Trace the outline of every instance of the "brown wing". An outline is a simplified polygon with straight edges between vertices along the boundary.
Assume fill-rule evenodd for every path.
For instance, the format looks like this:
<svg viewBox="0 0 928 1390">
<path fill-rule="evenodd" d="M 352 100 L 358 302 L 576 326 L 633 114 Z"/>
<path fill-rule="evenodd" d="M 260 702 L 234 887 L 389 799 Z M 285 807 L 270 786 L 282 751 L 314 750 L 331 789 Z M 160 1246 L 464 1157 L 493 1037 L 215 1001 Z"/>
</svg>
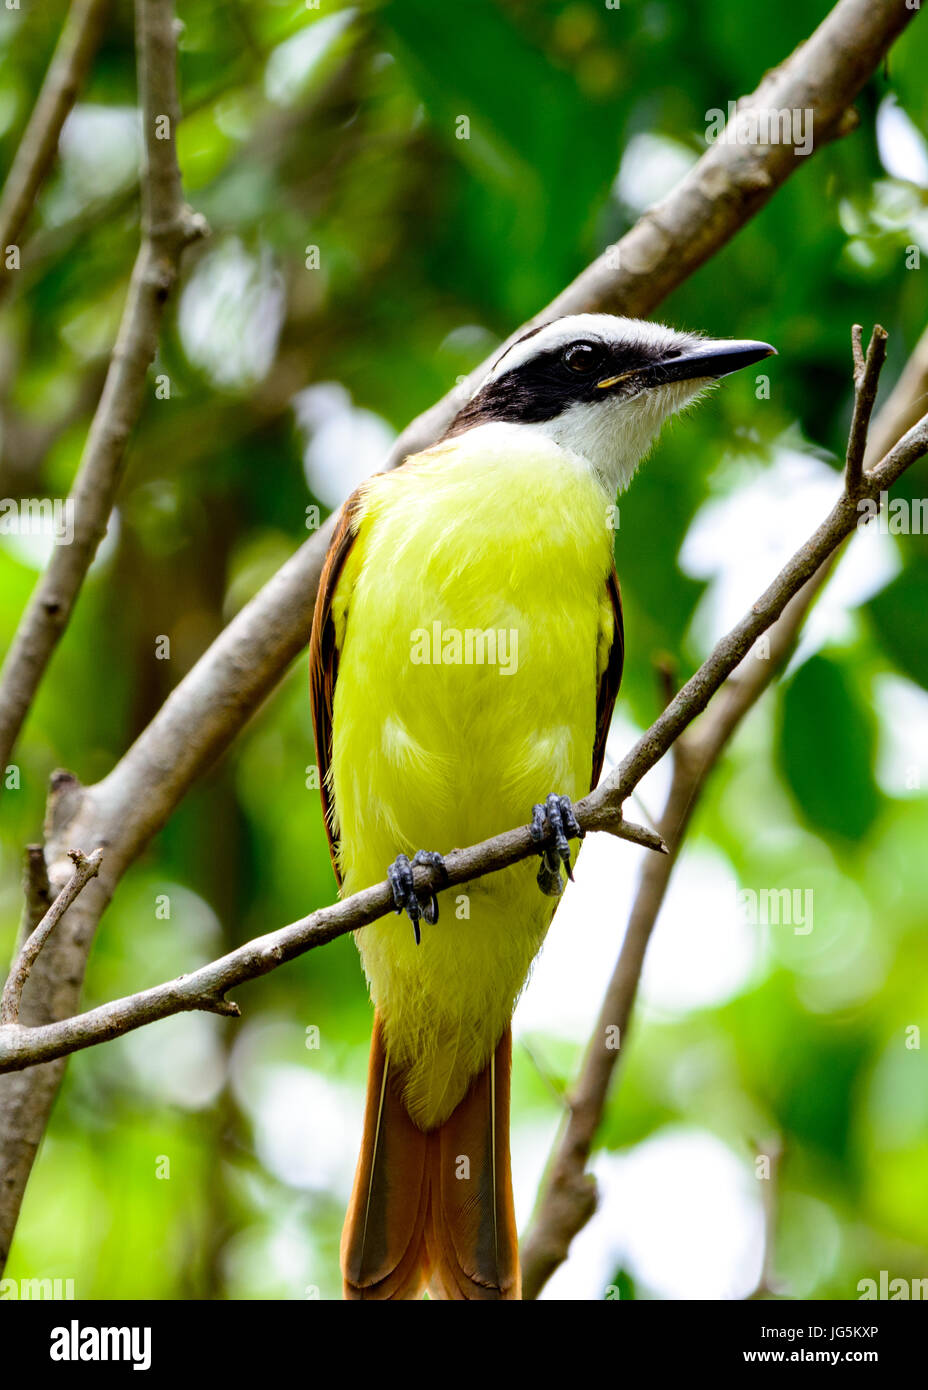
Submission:
<svg viewBox="0 0 928 1390">
<path fill-rule="evenodd" d="M 355 538 L 353 525 L 360 503 L 360 492 L 356 491 L 344 503 L 335 532 L 330 543 L 317 592 L 309 651 L 310 693 L 316 752 L 325 825 L 333 867 L 340 886 L 340 878 L 337 860 L 337 842 L 333 825 L 333 808 L 328 775 L 332 753 L 332 730 L 334 695 L 338 664 L 338 653 L 334 624 L 331 613 L 333 596 Z"/>
<path fill-rule="evenodd" d="M 614 706 L 620 686 L 624 660 L 624 628 L 619 583 L 614 564 L 607 583 L 607 591 L 612 606 L 614 621 L 614 634 L 606 667 L 601 677 L 597 699 L 597 721 L 593 752 L 591 789 L 597 785 L 603 766 L 607 737 Z"/>
</svg>

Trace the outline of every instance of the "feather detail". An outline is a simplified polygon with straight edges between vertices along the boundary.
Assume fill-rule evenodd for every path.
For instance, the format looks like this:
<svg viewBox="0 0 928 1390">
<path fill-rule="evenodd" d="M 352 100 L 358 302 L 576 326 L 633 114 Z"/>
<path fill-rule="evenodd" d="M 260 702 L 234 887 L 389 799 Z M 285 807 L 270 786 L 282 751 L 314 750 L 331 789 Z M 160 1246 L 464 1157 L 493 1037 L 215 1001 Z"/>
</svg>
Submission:
<svg viewBox="0 0 928 1390">
<path fill-rule="evenodd" d="M 511 1181 L 509 1147 L 509 1107 L 511 1056 L 511 1030 L 507 1028 L 486 1068 L 475 1079 L 463 1101 L 432 1137 L 430 1207 L 425 1236 L 432 1272 L 429 1287 L 433 1297 L 460 1300 L 517 1300 L 521 1296 L 517 1238 Z"/>
<path fill-rule="evenodd" d="M 346 1299 L 406 1300 L 421 1296 L 428 1273 L 421 1259 L 429 1190 L 427 1161 L 429 1137 L 415 1126 L 389 1083 L 387 1060 L 379 1017 L 375 1012 L 369 1068 L 367 1100 L 362 1145 L 342 1239 L 341 1257 Z"/>
<path fill-rule="evenodd" d="M 351 1300 L 394 1300 L 418 1298 L 427 1282 L 433 1298 L 457 1300 L 512 1300 L 520 1297 L 518 1255 L 509 1160 L 509 1078 L 511 1062 L 511 1033 L 506 1031 L 487 1067 L 474 1081 L 465 1098 L 442 1126 L 427 1133 L 416 1128 L 390 1082 L 379 1016 L 375 1016 L 362 1147 L 342 1240 L 342 1263 L 345 1297 Z"/>
</svg>

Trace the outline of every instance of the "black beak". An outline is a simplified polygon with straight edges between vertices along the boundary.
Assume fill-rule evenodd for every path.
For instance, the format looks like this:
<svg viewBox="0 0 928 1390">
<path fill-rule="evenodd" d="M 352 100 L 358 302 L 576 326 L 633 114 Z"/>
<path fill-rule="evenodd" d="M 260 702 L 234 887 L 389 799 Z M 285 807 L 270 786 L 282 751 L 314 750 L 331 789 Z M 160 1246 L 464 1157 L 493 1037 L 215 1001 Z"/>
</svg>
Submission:
<svg viewBox="0 0 928 1390">
<path fill-rule="evenodd" d="M 669 382 L 696 379 L 719 379 L 777 353 L 772 346 L 763 342 L 747 340 L 703 340 L 691 348 L 684 349 L 679 355 L 666 357 L 647 371 L 648 385 L 657 385 Z"/>
</svg>

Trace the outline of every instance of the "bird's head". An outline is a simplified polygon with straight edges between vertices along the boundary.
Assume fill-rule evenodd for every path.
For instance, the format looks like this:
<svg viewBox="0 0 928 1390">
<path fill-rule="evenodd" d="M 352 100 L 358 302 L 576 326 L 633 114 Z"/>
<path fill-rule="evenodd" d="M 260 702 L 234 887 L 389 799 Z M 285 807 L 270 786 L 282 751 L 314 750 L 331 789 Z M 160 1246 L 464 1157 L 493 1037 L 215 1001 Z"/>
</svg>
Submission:
<svg viewBox="0 0 928 1390">
<path fill-rule="evenodd" d="M 527 332 L 503 352 L 448 430 L 449 437 L 486 424 L 503 423 L 538 431 L 588 461 L 611 496 L 628 483 L 668 417 L 686 406 L 720 378 L 775 353 L 775 349 L 765 342 L 708 338 L 650 322 L 602 314 L 564 316 Z"/>
</svg>

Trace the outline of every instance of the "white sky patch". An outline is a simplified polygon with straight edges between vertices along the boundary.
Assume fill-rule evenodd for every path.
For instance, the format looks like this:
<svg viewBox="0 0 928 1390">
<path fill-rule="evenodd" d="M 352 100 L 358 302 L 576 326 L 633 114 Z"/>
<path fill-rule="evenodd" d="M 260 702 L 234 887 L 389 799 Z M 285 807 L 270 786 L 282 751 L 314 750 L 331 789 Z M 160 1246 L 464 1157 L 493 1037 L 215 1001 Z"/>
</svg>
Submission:
<svg viewBox="0 0 928 1390">
<path fill-rule="evenodd" d="M 646 1291 L 662 1299 L 742 1299 L 757 1285 L 763 1249 L 763 1218 L 760 1186 L 749 1167 L 716 1137 L 689 1127 L 665 1128 L 624 1155 L 601 1154 L 593 1165 L 602 1198 L 596 1216 L 573 1241 L 569 1258 L 544 1289 L 543 1300 L 602 1300 L 619 1267 L 627 1268 Z"/>
<path fill-rule="evenodd" d="M 523 1236 L 529 1225 L 545 1170 L 549 1161 L 559 1128 L 561 1117 L 559 1112 L 552 1111 L 545 1120 L 533 1119 L 513 1126 L 511 1136 L 511 1164 L 517 1229 Z M 514 1065 L 524 1065 L 516 1053 Z"/>
<path fill-rule="evenodd" d="M 349 1196 L 357 1152 L 346 1141 L 346 1134 L 353 1133 L 358 1111 L 358 1098 L 354 1091 L 346 1092 L 329 1078 L 297 1065 L 272 1064 L 264 1067 L 261 1088 L 250 1109 L 255 1135 L 255 1147 L 260 1162 L 279 1179 L 294 1187 L 332 1192 L 344 1200 Z"/>
<path fill-rule="evenodd" d="M 11 532 L 0 535 L 0 549 L 8 552 L 24 565 L 38 572 L 45 570 L 57 546 L 54 536 L 48 531 L 30 534 L 28 531 L 22 534 Z M 92 574 L 104 569 L 116 552 L 120 532 L 121 520 L 118 510 L 114 509 L 108 520 L 107 529 L 92 561 L 88 572 Z"/>
<path fill-rule="evenodd" d="M 242 389 L 263 380 L 274 359 L 285 310 L 285 287 L 269 248 L 262 248 L 258 255 L 251 254 L 238 238 L 229 237 L 200 260 L 182 292 L 178 313 L 178 325 L 184 349 L 191 362 L 205 371 L 219 388 Z"/>
<path fill-rule="evenodd" d="M 269 56 L 265 71 L 265 92 L 271 101 L 284 106 L 295 103 L 311 83 L 335 44 L 350 25 L 357 13 L 356 9 L 346 9 L 321 17 L 276 47 Z"/>
<path fill-rule="evenodd" d="M 304 389 L 293 398 L 292 405 L 299 428 L 304 437 L 303 464 L 308 485 L 313 494 L 330 507 L 338 506 L 362 481 L 383 467 L 389 450 L 396 436 L 390 425 L 375 412 L 355 405 L 345 387 L 336 382 L 324 382 Z"/>
<path fill-rule="evenodd" d="M 685 145 L 671 138 L 649 132 L 636 134 L 629 141 L 624 151 L 613 187 L 613 194 L 632 211 L 640 213 L 661 199 L 682 179 L 699 157 Z"/>
<path fill-rule="evenodd" d="M 516 1038 L 537 1031 L 585 1041 L 622 946 L 645 850 L 605 834 L 592 834 L 586 839 L 576 865 L 574 883 L 568 885 L 513 1019 Z M 642 1000 L 657 1009 L 676 1013 L 721 1003 L 740 992 L 758 969 L 762 948 L 756 930 L 738 921 L 737 886 L 734 872 L 720 854 L 690 848 L 678 863 L 647 955 L 642 982 Z M 665 759 L 640 784 L 641 805 L 630 801 L 628 816 L 650 825 L 663 807 L 670 771 Z M 625 720 L 615 720 L 610 734 L 609 748 L 614 757 L 624 756 L 640 732 Z"/>
<path fill-rule="evenodd" d="M 677 863 L 644 963 L 639 994 L 642 1002 L 657 1010 L 675 1013 L 721 1004 L 740 993 L 756 973 L 763 948 L 756 928 L 739 921 L 736 876 L 722 854 L 701 847 L 689 850 Z"/>
<path fill-rule="evenodd" d="M 293 1215 L 278 1214 L 274 1220 L 266 1224 L 257 1222 L 234 1234 L 223 1246 L 221 1258 L 225 1277 L 230 1286 L 230 1296 L 239 1298 L 300 1299 L 307 1297 L 306 1290 L 312 1286 L 314 1273 L 318 1273 L 323 1256 L 307 1237 L 307 1231 Z"/>
<path fill-rule="evenodd" d="M 892 796 L 907 797 L 924 795 L 928 787 L 928 694 L 913 682 L 894 674 L 884 674 L 875 679 L 873 689 L 874 702 L 879 718 L 879 742 L 876 774 L 883 791 Z"/>
<path fill-rule="evenodd" d="M 600 833 L 587 837 L 575 871 L 575 883 L 568 885 L 526 989 L 513 1015 L 515 1037 L 538 1030 L 578 1040 L 586 1037 L 599 1009 L 605 984 L 613 970 L 624 935 L 642 854 L 649 852 Z"/>
<path fill-rule="evenodd" d="M 151 1098 L 190 1110 L 204 1109 L 218 1096 L 225 1080 L 225 1058 L 216 1023 L 205 1015 L 186 1013 L 160 1021 L 153 1039 L 145 1029 L 127 1034 L 122 1043 L 131 1069 Z"/>
<path fill-rule="evenodd" d="M 576 864 L 574 883 L 568 884 L 527 987 L 515 1010 L 514 1036 L 536 1031 L 551 1033 L 576 1040 L 585 1040 L 599 1009 L 604 985 L 612 972 L 623 940 L 643 855 L 652 852 L 604 834 L 591 834 L 585 841 Z M 653 816 L 660 813 L 667 790 L 670 772 L 665 760 L 644 777 L 639 787 L 641 802 Z M 603 775 L 633 746 L 641 731 L 621 716 L 611 726 Z M 650 824 L 640 804 L 633 800 L 628 803 L 628 817 Z"/>
<path fill-rule="evenodd" d="M 928 186 L 928 144 L 908 115 L 899 105 L 895 94 L 888 94 L 879 106 L 876 119 L 876 133 L 879 156 L 884 167 L 891 176 L 913 182 L 924 188 Z"/>
<path fill-rule="evenodd" d="M 141 128 L 139 111 L 133 106 L 107 106 L 83 103 L 75 106 L 66 119 L 59 140 L 60 181 L 50 187 L 45 204 L 46 215 L 52 224 L 59 224 L 73 217 L 90 202 L 113 195 L 133 182 L 138 175 L 141 151 Z"/>
<path fill-rule="evenodd" d="M 696 513 L 680 552 L 680 568 L 692 578 L 710 581 L 694 615 L 691 634 L 703 654 L 743 617 L 749 602 L 758 597 L 833 507 L 840 493 L 840 476 L 819 459 L 784 443 L 775 449 L 772 460 L 733 493 L 707 501 Z M 900 561 L 894 540 L 871 525 L 852 539 L 824 593 L 807 620 L 794 665 L 806 659 L 828 642 L 846 640 L 853 631 L 853 611 L 885 586 L 899 571 Z"/>
</svg>

